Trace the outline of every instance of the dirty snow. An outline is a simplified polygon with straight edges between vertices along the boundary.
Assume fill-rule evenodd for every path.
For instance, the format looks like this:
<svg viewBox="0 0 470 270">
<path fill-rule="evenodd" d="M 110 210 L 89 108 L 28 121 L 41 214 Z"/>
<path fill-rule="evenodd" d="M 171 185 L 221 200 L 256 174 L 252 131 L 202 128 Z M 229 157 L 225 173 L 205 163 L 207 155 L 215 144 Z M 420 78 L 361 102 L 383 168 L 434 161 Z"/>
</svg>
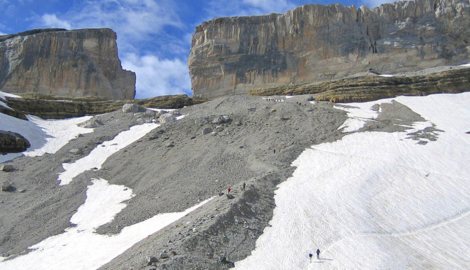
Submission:
<svg viewBox="0 0 470 270">
<path fill-rule="evenodd" d="M 392 133 L 380 132 L 353 133 L 336 142 L 317 145 L 303 152 L 293 164 L 297 168 L 292 177 L 280 185 L 275 195 L 276 207 L 271 225 L 258 240 L 251 256 L 235 264 L 237 269 L 444 269 L 470 269 L 470 235 L 468 231 L 470 224 L 470 168 L 468 164 L 470 157 L 470 135 L 466 134 L 470 129 L 470 93 L 457 94 L 442 94 L 423 97 L 399 97 L 394 99 L 407 106 L 441 130 L 436 141 L 421 145 L 407 137 L 408 132 L 427 126 L 424 122 L 414 126 L 409 131 Z M 375 112 L 367 111 L 378 101 L 363 104 L 361 108 L 364 112 L 357 111 L 353 116 L 358 115 L 362 118 L 373 117 Z M 310 262 L 308 254 L 314 253 L 318 247 L 321 251 L 320 260 L 314 259 Z"/>
<path fill-rule="evenodd" d="M 58 180 L 60 181 L 60 185 L 68 185 L 73 179 L 73 178 L 84 172 L 95 168 L 100 169 L 102 165 L 110 156 L 141 138 L 149 132 L 159 126 L 160 124 L 150 123 L 140 125 L 132 126 L 129 130 L 121 132 L 114 139 L 101 143 L 86 156 L 72 163 L 63 163 L 62 165 L 65 171 L 58 176 Z"/>
<path fill-rule="evenodd" d="M 84 270 L 97 269 L 122 253 L 136 243 L 186 215 L 206 203 L 209 199 L 198 204 L 183 212 L 159 214 L 149 219 L 131 226 L 124 228 L 120 234 L 111 236 L 96 234 L 95 231 L 98 227 L 111 221 L 117 213 L 126 207 L 125 201 L 133 197 L 132 190 L 120 185 L 109 185 L 105 179 L 93 179 L 93 184 L 88 187 L 86 201 L 71 218 L 71 222 L 77 226 L 68 228 L 64 233 L 48 238 L 30 248 L 31 252 L 22 256 L 2 262 L 0 257 L 0 269 L 5 270 L 29 269 L 42 270 Z"/>
</svg>

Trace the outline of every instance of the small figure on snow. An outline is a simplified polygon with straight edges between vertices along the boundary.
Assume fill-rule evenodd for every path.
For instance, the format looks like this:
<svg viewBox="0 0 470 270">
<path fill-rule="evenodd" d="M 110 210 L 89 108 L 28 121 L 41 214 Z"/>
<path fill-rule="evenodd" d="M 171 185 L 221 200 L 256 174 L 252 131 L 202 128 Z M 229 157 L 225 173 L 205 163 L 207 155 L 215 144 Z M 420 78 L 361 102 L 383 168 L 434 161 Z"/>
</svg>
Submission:
<svg viewBox="0 0 470 270">
<path fill-rule="evenodd" d="M 320 251 L 318 248 L 316 252 L 317 256 L 317 259 L 320 259 L 319 254 L 320 256 Z"/>
<path fill-rule="evenodd" d="M 311 253 L 309 253 L 309 258 L 311 263 L 312 261 L 313 254 Z"/>
<path fill-rule="evenodd" d="M 228 187 L 227 191 L 228 189 L 228 193 L 230 193 L 231 189 L 231 187 Z"/>
<path fill-rule="evenodd" d="M 246 185 L 245 181 L 242 185 L 242 190 L 245 190 Z"/>
</svg>

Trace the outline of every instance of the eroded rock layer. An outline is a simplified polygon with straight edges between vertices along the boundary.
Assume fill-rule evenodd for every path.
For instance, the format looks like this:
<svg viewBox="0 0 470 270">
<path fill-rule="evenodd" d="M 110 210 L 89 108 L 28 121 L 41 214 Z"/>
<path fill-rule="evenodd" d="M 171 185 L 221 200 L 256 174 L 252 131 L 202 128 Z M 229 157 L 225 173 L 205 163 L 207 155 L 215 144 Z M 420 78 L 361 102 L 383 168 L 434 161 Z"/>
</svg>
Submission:
<svg viewBox="0 0 470 270">
<path fill-rule="evenodd" d="M 123 70 L 117 52 L 116 33 L 110 29 L 87 29 L 67 31 L 63 29 L 45 29 L 41 30 L 33 30 L 17 34 L 0 36 L 0 91 L 14 93 L 35 93 L 58 96 L 79 97 L 98 97 L 108 99 L 133 99 L 135 95 L 135 74 L 130 71 Z"/>
<path fill-rule="evenodd" d="M 362 6 L 358 9 L 354 6 L 345 7 L 339 4 L 326 6 L 315 4 L 302 6 L 283 14 L 273 14 L 262 16 L 218 18 L 204 23 L 197 27 L 192 39 L 192 47 L 188 62 L 190 70 L 194 96 L 209 98 L 234 94 L 247 94 L 250 89 L 291 84 L 308 83 L 342 78 L 371 69 L 381 73 L 391 73 L 411 71 L 442 65 L 460 64 L 469 61 L 470 49 L 470 4 L 468 0 L 416 0 L 385 4 L 373 9 Z"/>
</svg>

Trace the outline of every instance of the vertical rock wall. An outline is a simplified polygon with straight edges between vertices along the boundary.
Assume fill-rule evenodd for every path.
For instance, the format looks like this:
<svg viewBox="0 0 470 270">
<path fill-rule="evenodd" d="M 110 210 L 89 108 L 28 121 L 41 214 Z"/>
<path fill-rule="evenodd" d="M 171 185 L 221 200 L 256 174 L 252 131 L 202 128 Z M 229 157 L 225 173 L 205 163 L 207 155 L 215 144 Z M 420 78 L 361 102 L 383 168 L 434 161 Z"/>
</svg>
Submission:
<svg viewBox="0 0 470 270">
<path fill-rule="evenodd" d="M 14 35 L 0 36 L 0 91 L 14 93 L 37 93 L 58 96 L 80 97 L 89 96 L 111 99 L 133 99 L 135 95 L 135 74 L 130 71 L 123 70 L 117 53 L 116 36 L 115 32 L 110 29 L 87 29 L 67 31 L 60 29 L 48 29 L 44 30 L 34 30 Z"/>
<path fill-rule="evenodd" d="M 253 88 L 277 86 L 294 83 L 308 83 L 341 78 L 371 69 L 384 73 L 391 73 L 414 70 L 447 64 L 458 64 L 469 61 L 470 49 L 470 0 L 416 0 L 385 4 L 373 9 L 363 6 L 358 9 L 354 6 L 345 7 L 339 4 L 326 6 L 315 4 L 302 6 L 283 14 L 272 14 L 263 16 L 219 18 L 199 25 L 193 37 L 190 56 L 188 61 L 194 96 L 207 98 L 236 94 L 244 94 Z"/>
</svg>

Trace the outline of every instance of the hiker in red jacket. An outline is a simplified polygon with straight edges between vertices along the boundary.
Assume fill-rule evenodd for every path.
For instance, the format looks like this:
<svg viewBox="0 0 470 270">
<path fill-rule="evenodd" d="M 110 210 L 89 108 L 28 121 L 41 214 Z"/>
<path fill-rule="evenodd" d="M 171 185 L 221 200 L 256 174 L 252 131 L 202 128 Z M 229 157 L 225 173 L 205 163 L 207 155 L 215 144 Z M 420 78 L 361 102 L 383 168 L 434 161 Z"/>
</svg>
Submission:
<svg viewBox="0 0 470 270">
<path fill-rule="evenodd" d="M 230 193 L 231 189 L 231 187 L 228 187 L 227 191 L 228 189 L 228 193 Z"/>
</svg>

